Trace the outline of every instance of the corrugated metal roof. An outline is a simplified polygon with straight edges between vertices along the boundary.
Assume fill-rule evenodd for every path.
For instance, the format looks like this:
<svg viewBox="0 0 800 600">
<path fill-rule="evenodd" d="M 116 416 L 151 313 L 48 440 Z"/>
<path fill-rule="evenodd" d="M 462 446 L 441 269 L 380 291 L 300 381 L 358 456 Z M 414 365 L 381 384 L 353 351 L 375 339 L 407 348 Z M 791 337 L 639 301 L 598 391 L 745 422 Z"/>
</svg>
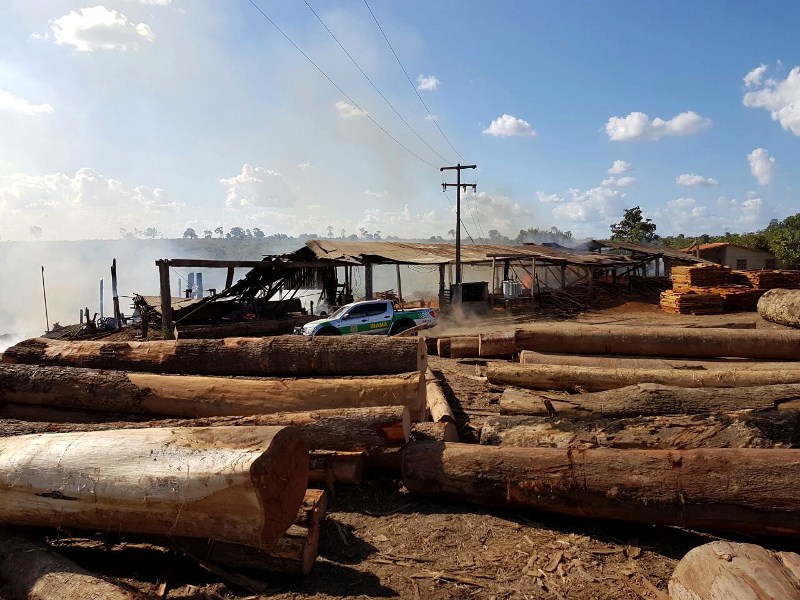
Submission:
<svg viewBox="0 0 800 600">
<path fill-rule="evenodd" d="M 772 253 L 768 251 L 759 250 L 736 244 L 732 244 L 725 242 L 717 242 L 713 243 L 709 243 L 696 245 L 681 249 L 682 252 L 690 253 L 700 251 L 710 250 L 727 247 L 741 248 L 753 252 L 760 253 L 766 255 L 772 255 Z"/>
<path fill-rule="evenodd" d="M 293 254 L 299 259 L 306 257 L 309 251 L 314 259 L 343 261 L 358 264 L 366 262 L 435 265 L 455 262 L 455 244 L 435 244 L 375 241 L 365 242 L 341 240 L 322 239 L 308 241 L 305 248 Z M 577 254 L 539 245 L 521 245 L 462 244 L 461 249 L 461 262 L 465 264 L 491 263 L 492 258 L 530 260 L 536 258 L 544 263 L 607 267 L 629 264 L 634 261 L 627 257 L 603 255 L 592 253 Z M 283 255 L 289 258 L 293 255 Z"/>
<path fill-rule="evenodd" d="M 639 242 L 639 243 L 614 240 L 593 240 L 592 243 L 595 248 L 611 248 L 625 250 L 635 253 L 656 256 L 665 257 L 686 262 L 708 262 L 690 255 L 683 251 L 667 247 L 660 246 Z"/>
</svg>

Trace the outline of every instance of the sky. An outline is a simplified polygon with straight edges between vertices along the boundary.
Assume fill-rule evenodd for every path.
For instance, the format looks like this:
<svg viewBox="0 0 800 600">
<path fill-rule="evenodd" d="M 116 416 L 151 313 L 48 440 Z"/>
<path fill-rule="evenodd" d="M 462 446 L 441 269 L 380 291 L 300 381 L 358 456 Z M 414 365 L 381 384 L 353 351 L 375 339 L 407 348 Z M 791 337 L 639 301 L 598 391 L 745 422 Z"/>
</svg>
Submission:
<svg viewBox="0 0 800 600">
<path fill-rule="evenodd" d="M 521 229 L 558 227 L 580 237 L 606 237 L 625 209 L 638 205 L 663 235 L 754 231 L 800 211 L 800 44 L 800 2 L 495 1 L 283 0 L 6 0 L 0 27 L 0 240 L 116 239 L 125 231 L 154 227 L 166 237 L 181 237 L 190 226 L 200 235 L 220 227 L 260 228 L 265 234 L 373 235 L 417 238 L 449 234 L 455 227 L 455 189 L 442 190 L 442 182 L 455 182 L 455 172 L 439 170 L 458 163 L 478 166 L 461 174 L 478 189 L 462 198 L 465 239 L 485 240 L 492 229 L 514 238 Z"/>
</svg>

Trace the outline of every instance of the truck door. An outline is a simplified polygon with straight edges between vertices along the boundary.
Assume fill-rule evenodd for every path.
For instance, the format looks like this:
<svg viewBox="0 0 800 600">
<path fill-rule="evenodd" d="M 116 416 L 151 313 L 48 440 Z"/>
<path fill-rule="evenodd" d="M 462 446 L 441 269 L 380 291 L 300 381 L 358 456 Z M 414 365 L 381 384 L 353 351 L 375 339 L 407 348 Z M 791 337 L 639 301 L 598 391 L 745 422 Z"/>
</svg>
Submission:
<svg viewBox="0 0 800 600">
<path fill-rule="evenodd" d="M 365 305 L 365 317 L 360 319 L 359 328 L 359 333 L 374 334 L 387 334 L 392 322 L 393 310 L 390 302 L 383 301 L 371 302 Z"/>
</svg>

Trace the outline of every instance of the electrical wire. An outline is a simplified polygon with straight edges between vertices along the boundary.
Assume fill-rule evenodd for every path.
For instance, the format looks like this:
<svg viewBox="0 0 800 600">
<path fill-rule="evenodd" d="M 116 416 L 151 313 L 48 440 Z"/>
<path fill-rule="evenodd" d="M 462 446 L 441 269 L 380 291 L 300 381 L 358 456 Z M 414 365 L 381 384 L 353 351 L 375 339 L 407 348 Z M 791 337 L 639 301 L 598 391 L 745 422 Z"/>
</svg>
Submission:
<svg viewBox="0 0 800 600">
<path fill-rule="evenodd" d="M 404 66 L 371 8 L 367 0 L 363 0 L 366 6 L 392 52 L 420 102 L 421 102 L 426 111 L 428 116 L 434 123 L 451 148 L 462 161 L 467 162 L 458 151 L 444 132 L 422 98 Z"/>
<path fill-rule="evenodd" d="M 350 101 L 352 105 L 371 121 L 378 128 L 398 145 L 415 158 L 433 168 L 437 168 L 434 164 L 421 157 L 401 142 L 380 124 L 368 113 L 349 95 L 320 67 L 293 41 L 291 37 L 280 28 L 261 8 L 254 0 L 247 0 L 251 5 L 313 66 L 346 98 Z"/>
<path fill-rule="evenodd" d="M 431 146 L 408 122 L 381 91 L 330 29 L 315 10 L 310 5 L 307 0 L 303 2 L 319 21 L 326 30 L 363 76 L 386 103 L 416 137 L 445 163 L 449 161 Z"/>
</svg>

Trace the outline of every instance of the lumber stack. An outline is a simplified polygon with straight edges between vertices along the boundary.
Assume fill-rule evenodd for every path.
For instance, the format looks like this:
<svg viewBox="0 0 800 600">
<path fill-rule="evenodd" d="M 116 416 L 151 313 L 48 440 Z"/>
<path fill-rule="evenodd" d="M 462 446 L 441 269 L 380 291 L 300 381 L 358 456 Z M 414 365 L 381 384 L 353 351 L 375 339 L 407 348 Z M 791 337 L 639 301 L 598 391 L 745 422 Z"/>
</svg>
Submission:
<svg viewBox="0 0 800 600">
<path fill-rule="evenodd" d="M 667 290 L 660 293 L 660 308 L 666 312 L 678 314 L 692 314 L 697 315 L 720 314 L 723 312 L 723 298 L 719 293 L 705 292 L 700 292 L 693 290 L 679 291 L 671 290 Z"/>
<path fill-rule="evenodd" d="M 740 311 L 755 311 L 758 302 L 761 297 L 766 291 L 765 289 L 757 289 L 749 286 L 729 284 L 710 288 L 703 288 L 703 291 L 720 295 L 722 298 L 722 306 L 725 311 L 735 312 Z"/>
<path fill-rule="evenodd" d="M 672 267 L 672 271 L 673 291 L 682 292 L 689 291 L 693 288 L 700 287 L 712 287 L 727 284 L 730 276 L 731 268 L 718 265 L 698 265 L 696 266 L 676 266 Z"/>
<path fill-rule="evenodd" d="M 732 271 L 733 275 L 739 283 L 743 277 L 753 288 L 765 290 L 778 288 L 787 289 L 800 289 L 800 271 L 792 270 L 754 270 L 750 271 Z"/>
</svg>

